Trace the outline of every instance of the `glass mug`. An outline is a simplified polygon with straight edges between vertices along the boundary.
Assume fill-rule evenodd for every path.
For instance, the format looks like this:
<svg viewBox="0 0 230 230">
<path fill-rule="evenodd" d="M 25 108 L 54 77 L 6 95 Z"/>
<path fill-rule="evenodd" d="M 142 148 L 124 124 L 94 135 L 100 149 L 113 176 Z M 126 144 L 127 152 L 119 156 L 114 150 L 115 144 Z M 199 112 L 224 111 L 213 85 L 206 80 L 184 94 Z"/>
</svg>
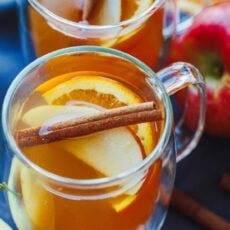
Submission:
<svg viewBox="0 0 230 230">
<path fill-rule="evenodd" d="M 169 36 L 175 31 L 176 15 L 176 10 L 174 0 L 142 0 L 138 1 L 122 0 L 111 1 L 75 0 L 67 0 L 64 5 L 62 0 L 51 1 L 47 0 L 18 0 L 17 3 L 19 11 L 20 21 L 20 33 L 23 52 L 28 62 L 42 55 L 55 50 L 72 46 L 91 45 L 113 48 L 126 52 L 139 59 L 152 68 L 156 68 L 161 58 L 161 53 L 164 41 L 170 41 Z M 95 5 L 92 11 L 92 15 L 88 20 L 84 19 L 84 3 L 91 2 Z M 166 48 L 163 53 L 165 54 Z"/>
<path fill-rule="evenodd" d="M 173 187 L 174 182 L 176 162 L 188 155 L 196 145 L 199 140 L 203 130 L 205 110 L 205 91 L 203 79 L 195 67 L 185 63 L 176 63 L 156 74 L 146 65 L 130 55 L 117 50 L 100 47 L 86 46 L 80 46 L 58 50 L 39 58 L 26 67 L 14 80 L 7 93 L 3 104 L 2 121 L 4 134 L 7 144 L 7 156 L 9 164 L 5 168 L 5 180 L 10 188 L 15 194 L 8 192 L 8 202 L 14 222 L 19 229 L 44 229 L 45 225 L 52 229 L 149 229 L 159 229 L 163 224 Z M 47 137 L 43 138 L 50 125 L 100 111 L 107 111 L 112 108 L 141 103 L 154 100 L 157 109 L 162 110 L 163 119 L 104 131 L 75 138 L 63 139 L 49 143 Z M 197 125 L 195 130 L 187 130 L 181 119 L 177 127 L 173 127 L 173 113 L 169 96 L 179 90 L 192 84 L 191 90 L 196 90 L 199 95 Z M 25 136 L 30 141 L 34 134 L 19 137 L 18 130 L 40 126 L 36 133 L 45 143 L 32 145 L 22 144 L 22 140 Z M 179 152 L 176 158 L 176 144 Z"/>
<path fill-rule="evenodd" d="M 178 24 L 177 32 L 180 33 L 182 32 L 189 27 L 192 23 L 194 17 L 202 11 L 202 9 L 206 7 L 210 2 L 210 0 L 176 0 L 177 4 L 178 12 L 179 23 Z"/>
<path fill-rule="evenodd" d="M 225 1 L 227 0 L 176 0 L 177 4 L 178 14 L 178 16 L 177 33 L 180 34 L 184 32 L 193 22 L 194 17 L 200 13 L 204 8 L 210 5 Z"/>
</svg>

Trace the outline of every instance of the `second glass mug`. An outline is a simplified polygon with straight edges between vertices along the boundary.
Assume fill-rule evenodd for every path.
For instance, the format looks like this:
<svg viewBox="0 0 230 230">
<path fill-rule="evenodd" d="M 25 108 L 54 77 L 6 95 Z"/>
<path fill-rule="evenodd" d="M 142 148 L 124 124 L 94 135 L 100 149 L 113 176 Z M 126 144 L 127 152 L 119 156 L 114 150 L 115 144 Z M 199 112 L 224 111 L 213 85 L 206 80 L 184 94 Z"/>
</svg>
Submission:
<svg viewBox="0 0 230 230">
<path fill-rule="evenodd" d="M 20 32 L 23 51 L 27 61 L 29 62 L 40 56 L 52 51 L 63 48 L 82 45 L 94 45 L 117 49 L 130 54 L 139 59 L 155 70 L 161 60 L 161 54 L 166 54 L 166 44 L 171 34 L 175 31 L 176 15 L 175 0 L 142 0 L 138 1 L 122 0 L 111 1 L 75 0 L 67 0 L 64 5 L 62 0 L 51 1 L 47 0 L 18 0 L 17 3 L 19 11 L 20 21 Z M 89 20 L 84 20 L 84 3 L 93 2 L 95 6 L 92 11 L 93 19 L 89 17 Z M 96 20 L 98 15 L 103 16 L 101 20 Z M 119 14 L 119 21 L 117 18 L 116 14 Z M 104 8 L 105 12 L 99 10 Z"/>
<path fill-rule="evenodd" d="M 13 219 L 18 229 L 43 229 L 47 227 L 51 229 L 117 229 L 159 229 L 163 224 L 173 187 L 175 174 L 176 156 L 176 144 L 178 153 L 177 162 L 188 155 L 198 142 L 203 129 L 205 108 L 205 91 L 203 79 L 195 67 L 185 63 L 177 63 L 155 74 L 152 70 L 140 61 L 129 55 L 116 50 L 99 47 L 85 46 L 80 46 L 55 51 L 36 60 L 26 67 L 14 80 L 8 91 L 3 104 L 2 121 L 4 134 L 8 147 L 7 162 L 11 164 L 5 167 L 5 179 L 8 183 L 9 189 L 16 193 L 8 192 L 8 201 Z M 68 139 L 46 144 L 29 147 L 20 146 L 15 132 L 20 129 L 31 126 L 42 126 L 40 135 L 51 124 L 63 120 L 64 114 L 69 119 L 73 116 L 73 112 L 82 113 L 93 110 L 108 109 L 152 100 L 156 102 L 157 108 L 163 110 L 163 120 L 150 123 L 141 123 L 134 127 L 113 129 L 83 137 Z M 177 127 L 173 127 L 173 114 L 169 95 L 189 85 L 193 85 L 192 90 L 197 89 L 199 114 L 196 129 L 192 131 L 186 130 L 182 120 Z M 127 159 L 124 154 L 131 151 L 134 156 L 129 155 Z M 133 159 L 134 163 L 127 163 L 129 157 Z M 139 152 L 137 156 L 133 148 L 137 148 Z M 120 166 L 126 164 L 126 168 Z M 80 157 L 81 163 L 77 161 Z M 82 150 L 83 154 L 79 155 Z"/>
<path fill-rule="evenodd" d="M 211 5 L 223 2 L 226 2 L 226 0 L 176 0 L 177 4 L 178 14 L 178 18 L 177 33 L 180 34 L 181 34 L 187 30 L 192 24 L 194 19 L 202 10 Z"/>
<path fill-rule="evenodd" d="M 177 33 L 180 34 L 182 33 L 191 26 L 192 23 L 195 16 L 198 14 L 213 1 L 211 0 L 176 0 L 177 4 L 178 12 L 178 18 L 179 22 L 177 26 Z"/>
</svg>

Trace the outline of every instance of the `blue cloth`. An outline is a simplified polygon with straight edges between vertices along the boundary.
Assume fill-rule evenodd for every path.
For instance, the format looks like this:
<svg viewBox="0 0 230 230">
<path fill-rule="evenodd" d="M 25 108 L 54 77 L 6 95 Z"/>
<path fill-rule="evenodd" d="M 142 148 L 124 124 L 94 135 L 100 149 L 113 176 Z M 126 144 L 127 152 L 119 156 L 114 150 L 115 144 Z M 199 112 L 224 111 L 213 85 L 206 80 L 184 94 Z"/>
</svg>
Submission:
<svg viewBox="0 0 230 230">
<path fill-rule="evenodd" d="M 2 110 L 2 104 L 4 96 L 9 85 L 14 78 L 17 74 L 23 67 L 21 60 L 22 58 L 20 49 L 19 38 L 17 28 L 16 10 L 12 8 L 15 6 L 13 1 L 4 1 L 0 3 L 0 110 Z M 5 193 L 0 192 L 0 217 L 9 223 L 12 227 L 14 226 L 12 222 L 10 217 L 10 213 L 5 201 Z M 4 180 L 3 179 L 3 171 L 4 153 L 5 151 L 3 145 L 2 128 L 0 124 L 0 181 Z"/>
<path fill-rule="evenodd" d="M 222 216 L 230 221 L 230 213 L 229 209 L 230 205 L 230 195 L 224 192 L 218 187 L 218 183 L 223 172 L 228 171 L 230 172 L 230 141 L 228 140 L 212 138 L 213 137 L 204 136 L 192 155 L 179 164 L 178 165 L 176 180 L 176 185 L 185 191 L 211 210 Z M 0 109 L 1 109 L 3 98 L 10 83 L 21 69 L 25 66 L 22 61 L 22 54 L 20 49 L 19 38 L 17 27 L 17 19 L 15 9 L 12 9 L 13 1 L 9 1 L 9 5 L 1 4 L 0 0 Z M 179 230 L 177 229 L 196 230 L 201 229 L 197 224 L 184 217 L 170 208 L 163 230 Z M 0 218 L 2 218 L 12 225 L 9 212 L 6 205 L 3 203 L 4 199 L 3 192 L 0 192 Z M 3 157 L 4 153 L 2 133 L 0 133 L 0 182 L 2 179 Z"/>
</svg>

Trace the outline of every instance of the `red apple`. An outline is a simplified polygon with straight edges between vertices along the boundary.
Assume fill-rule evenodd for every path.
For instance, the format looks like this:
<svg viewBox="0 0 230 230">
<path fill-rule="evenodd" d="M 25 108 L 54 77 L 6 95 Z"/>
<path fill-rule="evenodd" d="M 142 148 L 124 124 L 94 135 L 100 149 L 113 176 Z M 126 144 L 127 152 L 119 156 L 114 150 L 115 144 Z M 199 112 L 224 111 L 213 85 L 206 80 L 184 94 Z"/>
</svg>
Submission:
<svg viewBox="0 0 230 230">
<path fill-rule="evenodd" d="M 207 108 L 205 130 L 209 134 L 220 137 L 225 137 L 230 138 L 230 2 L 226 2 L 210 6 L 205 9 L 195 18 L 193 23 L 189 29 L 177 38 L 173 45 L 170 57 L 170 61 L 184 61 L 189 62 L 197 67 L 201 72 L 205 78 L 207 89 Z M 194 93 L 189 102 L 189 111 L 186 119 L 190 126 L 193 126 L 196 114 L 196 107 L 198 103 L 197 97 Z M 181 93 L 177 96 L 179 103 L 182 103 L 185 97 Z"/>
</svg>

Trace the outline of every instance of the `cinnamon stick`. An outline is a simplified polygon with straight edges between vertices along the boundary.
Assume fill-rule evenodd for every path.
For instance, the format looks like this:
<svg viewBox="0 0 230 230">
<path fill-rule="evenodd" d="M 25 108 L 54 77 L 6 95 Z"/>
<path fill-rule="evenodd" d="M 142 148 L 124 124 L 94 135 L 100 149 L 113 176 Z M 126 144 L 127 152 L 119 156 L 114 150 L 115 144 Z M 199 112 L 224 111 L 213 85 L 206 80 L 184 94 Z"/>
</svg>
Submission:
<svg viewBox="0 0 230 230">
<path fill-rule="evenodd" d="M 141 112 L 146 111 L 150 111 L 156 109 L 156 103 L 153 101 L 149 102 L 146 102 L 139 104 L 120 107 L 109 110 L 104 110 L 104 111 L 93 114 L 91 114 L 73 119 L 66 121 L 57 123 L 52 125 L 47 128 L 47 131 L 53 131 L 65 128 L 76 126 L 82 124 L 91 122 L 105 119 L 109 117 L 111 118 L 114 117 L 128 114 Z M 33 136 L 38 134 L 42 127 L 34 127 L 36 128 L 31 128 L 18 131 L 15 136 L 17 136 L 21 138 L 24 137 L 28 137 Z"/>
<path fill-rule="evenodd" d="M 131 125 L 139 123 L 161 120 L 163 115 L 161 110 L 155 109 L 155 102 L 148 102 L 136 105 L 123 107 L 118 108 L 104 111 L 94 114 L 76 119 L 72 119 L 68 121 L 59 122 L 59 123 L 51 125 L 48 129 L 49 132 L 43 135 L 39 135 L 40 127 L 31 128 L 17 131 L 15 135 L 18 145 L 22 147 L 43 144 L 68 138 L 77 137 L 90 134 L 97 132 L 119 127 Z"/>
<path fill-rule="evenodd" d="M 203 228 L 213 230 L 229 230 L 230 228 L 230 222 L 229 222 L 223 218 L 204 207 L 199 203 L 195 200 L 183 192 L 176 188 L 174 188 L 174 189 L 171 201 L 171 206 L 173 207 L 183 214 L 194 220 L 202 226 Z"/>
<path fill-rule="evenodd" d="M 221 188 L 222 188 L 227 191 L 230 191 L 230 173 L 224 173 L 219 184 Z"/>
</svg>

